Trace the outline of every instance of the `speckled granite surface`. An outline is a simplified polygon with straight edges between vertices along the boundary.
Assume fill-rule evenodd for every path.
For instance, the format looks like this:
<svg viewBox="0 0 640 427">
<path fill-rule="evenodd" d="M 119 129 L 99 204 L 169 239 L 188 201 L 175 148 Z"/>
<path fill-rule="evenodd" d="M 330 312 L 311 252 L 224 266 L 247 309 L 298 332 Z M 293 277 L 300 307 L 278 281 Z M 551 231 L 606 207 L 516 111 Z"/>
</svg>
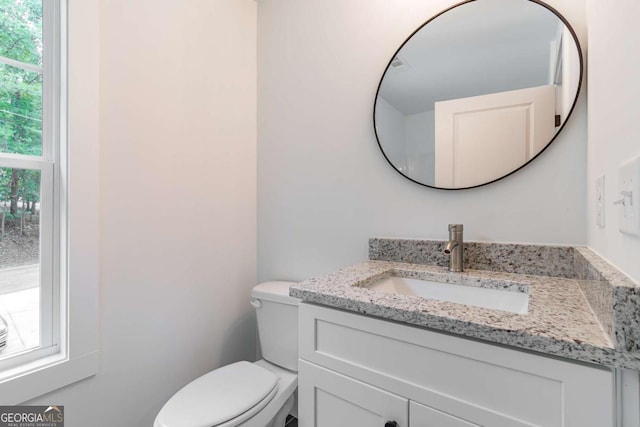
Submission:
<svg viewBox="0 0 640 427">
<path fill-rule="evenodd" d="M 620 340 L 616 338 L 613 316 L 613 289 L 610 283 L 598 272 L 581 252 L 579 248 L 574 253 L 574 262 L 576 270 L 576 278 L 582 291 L 599 321 L 603 329 L 614 344 L 619 344 Z M 588 250 L 584 253 L 590 258 L 592 252 Z"/>
<path fill-rule="evenodd" d="M 301 282 L 291 287 L 290 294 L 306 301 L 447 332 L 567 358 L 609 366 L 640 370 L 640 302 L 638 286 L 586 248 L 554 247 L 531 245 L 508 245 L 502 248 L 488 248 L 482 246 L 503 244 L 480 244 L 480 260 L 473 266 L 504 268 L 505 272 L 470 269 L 467 263 L 465 273 L 452 273 L 442 266 L 424 264 L 441 262 L 437 242 L 415 240 L 403 248 L 404 243 L 394 243 L 392 252 L 386 241 L 391 239 L 370 239 L 372 257 L 400 258 L 414 262 L 371 261 L 348 267 L 327 275 Z M 390 275 L 434 279 L 438 281 L 476 286 L 502 287 L 512 291 L 529 291 L 529 313 L 520 314 L 416 297 L 381 292 L 368 289 L 367 284 Z M 534 274 L 513 274 L 524 270 Z M 538 255 L 531 252 L 541 248 Z"/>
<path fill-rule="evenodd" d="M 507 243 L 469 242 L 465 241 L 464 260 L 465 268 L 472 269 L 547 276 L 575 278 L 574 257 L 574 248 L 566 246 L 532 245 Z M 369 260 L 391 261 L 431 265 L 448 266 L 449 256 L 442 252 L 447 241 L 411 239 L 371 238 L 369 242 Z"/>
<path fill-rule="evenodd" d="M 640 287 L 633 282 L 627 277 L 586 247 L 575 247 L 575 254 L 576 276 L 581 287 L 595 314 L 617 348 L 630 352 L 636 353 L 640 352 Z"/>
</svg>

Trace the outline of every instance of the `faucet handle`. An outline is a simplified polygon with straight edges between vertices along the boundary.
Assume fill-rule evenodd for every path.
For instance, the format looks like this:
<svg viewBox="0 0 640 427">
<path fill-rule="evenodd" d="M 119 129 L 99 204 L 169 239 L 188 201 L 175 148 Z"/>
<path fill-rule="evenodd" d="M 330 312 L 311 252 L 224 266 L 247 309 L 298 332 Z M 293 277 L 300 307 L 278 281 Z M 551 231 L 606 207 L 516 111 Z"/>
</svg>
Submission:
<svg viewBox="0 0 640 427">
<path fill-rule="evenodd" d="M 463 230 L 463 224 L 449 224 L 448 227 L 449 231 L 456 232 L 462 232 Z"/>
</svg>

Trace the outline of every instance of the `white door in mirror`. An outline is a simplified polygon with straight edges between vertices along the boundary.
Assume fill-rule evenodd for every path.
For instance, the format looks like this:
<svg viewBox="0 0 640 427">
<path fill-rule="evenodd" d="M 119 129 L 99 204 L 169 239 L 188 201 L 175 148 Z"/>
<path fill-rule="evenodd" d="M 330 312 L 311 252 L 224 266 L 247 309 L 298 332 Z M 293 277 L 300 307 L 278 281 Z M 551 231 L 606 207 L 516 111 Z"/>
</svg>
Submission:
<svg viewBox="0 0 640 427">
<path fill-rule="evenodd" d="M 624 163 L 619 167 L 618 186 L 618 197 L 613 203 L 618 206 L 619 230 L 623 233 L 638 236 L 640 236 L 640 156 L 638 156 Z"/>
<path fill-rule="evenodd" d="M 435 104 L 435 186 L 442 188 L 461 188 L 479 185 L 508 174 L 533 158 L 548 145 L 556 131 L 555 122 L 555 86 L 548 85 L 437 102 Z"/>
</svg>

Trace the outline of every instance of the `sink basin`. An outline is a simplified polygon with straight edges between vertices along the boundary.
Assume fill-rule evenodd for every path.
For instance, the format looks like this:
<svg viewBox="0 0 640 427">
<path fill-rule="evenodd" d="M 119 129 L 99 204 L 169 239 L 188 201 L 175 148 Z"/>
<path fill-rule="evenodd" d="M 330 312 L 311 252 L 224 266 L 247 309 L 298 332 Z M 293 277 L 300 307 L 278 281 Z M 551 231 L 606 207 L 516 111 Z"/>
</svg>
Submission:
<svg viewBox="0 0 640 427">
<path fill-rule="evenodd" d="M 494 289 L 482 287 L 437 282 L 433 281 L 392 276 L 374 282 L 366 286 L 369 289 L 382 292 L 420 297 L 486 308 L 506 311 L 519 314 L 527 314 L 528 308 L 529 294 L 524 292 Z"/>
</svg>

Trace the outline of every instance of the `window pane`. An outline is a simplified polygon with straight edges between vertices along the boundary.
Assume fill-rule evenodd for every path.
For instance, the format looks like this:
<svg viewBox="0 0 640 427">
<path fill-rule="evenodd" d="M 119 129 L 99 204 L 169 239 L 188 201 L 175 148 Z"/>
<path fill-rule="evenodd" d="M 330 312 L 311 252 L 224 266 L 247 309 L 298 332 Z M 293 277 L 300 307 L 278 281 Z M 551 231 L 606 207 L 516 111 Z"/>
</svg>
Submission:
<svg viewBox="0 0 640 427">
<path fill-rule="evenodd" d="M 18 68 L 0 63 L 0 152 L 30 155 L 41 155 L 42 151 L 42 74 Z"/>
<path fill-rule="evenodd" d="M 0 351 L 0 359 L 28 349 L 38 347 L 40 342 L 40 285 L 39 280 L 40 196 L 41 172 L 36 170 L 0 168 L 0 343 L 6 342 Z"/>
<path fill-rule="evenodd" d="M 42 0 L 0 0 L 0 55 L 14 60 L 34 65 L 42 65 Z"/>
</svg>

